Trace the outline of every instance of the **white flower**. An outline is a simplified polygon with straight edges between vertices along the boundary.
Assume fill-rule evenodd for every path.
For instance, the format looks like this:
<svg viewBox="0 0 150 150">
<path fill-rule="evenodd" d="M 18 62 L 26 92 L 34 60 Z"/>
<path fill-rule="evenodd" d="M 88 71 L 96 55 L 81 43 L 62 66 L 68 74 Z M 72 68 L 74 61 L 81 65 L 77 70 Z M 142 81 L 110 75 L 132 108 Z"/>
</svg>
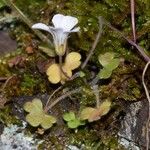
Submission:
<svg viewBox="0 0 150 150">
<path fill-rule="evenodd" d="M 44 30 L 49 32 L 53 37 L 55 48 L 56 53 L 60 56 L 64 55 L 66 50 L 66 46 L 69 33 L 76 32 L 80 31 L 79 30 L 79 27 L 75 27 L 75 26 L 78 22 L 78 19 L 74 17 L 70 16 L 65 16 L 61 14 L 57 14 L 52 18 L 52 22 L 54 26 L 55 27 L 51 26 L 48 26 L 42 23 L 38 23 L 33 25 L 32 28 L 35 29 L 39 29 Z"/>
</svg>

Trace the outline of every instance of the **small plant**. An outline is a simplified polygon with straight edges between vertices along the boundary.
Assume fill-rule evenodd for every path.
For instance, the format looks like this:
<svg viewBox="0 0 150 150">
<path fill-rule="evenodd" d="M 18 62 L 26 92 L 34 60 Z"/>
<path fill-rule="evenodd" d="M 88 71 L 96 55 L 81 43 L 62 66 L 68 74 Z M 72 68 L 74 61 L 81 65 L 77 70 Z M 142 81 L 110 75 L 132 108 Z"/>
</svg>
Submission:
<svg viewBox="0 0 150 150">
<path fill-rule="evenodd" d="M 73 77 L 73 70 L 77 69 L 80 65 L 83 70 L 92 55 L 95 45 L 96 47 L 95 41 L 89 54 L 85 60 L 82 65 L 81 64 L 81 56 L 78 52 L 74 52 L 66 53 L 66 46 L 68 37 L 70 33 L 79 31 L 79 27 L 75 27 L 78 22 L 77 18 L 69 16 L 65 16 L 60 14 L 56 14 L 52 19 L 54 27 L 45 25 L 46 24 L 40 23 L 35 24 L 31 27 L 34 29 L 39 29 L 47 31 L 52 35 L 54 43 L 55 48 L 55 52 L 59 58 L 59 62 L 51 64 L 47 69 L 46 72 L 48 79 L 51 83 L 56 84 L 60 82 L 63 84 L 68 80 L 71 80 L 77 77 L 81 78 L 85 77 L 85 73 L 81 70 Z M 44 108 L 42 103 L 40 99 L 34 99 L 30 102 L 25 103 L 24 110 L 28 112 L 26 119 L 27 122 L 34 127 L 41 125 L 44 129 L 48 129 L 56 122 L 56 118 L 50 115 L 48 115 L 48 111 L 63 99 L 72 95 L 76 93 L 80 93 L 83 87 L 79 87 L 71 91 L 66 88 L 68 91 L 64 93 L 56 99 L 50 104 L 50 101 L 54 94 L 60 90 L 63 87 L 61 86 L 53 92 L 50 96 Z M 68 112 L 63 115 L 63 119 L 66 121 L 69 128 L 74 129 L 80 126 L 85 125 L 86 120 L 90 122 L 96 121 L 109 112 L 111 106 L 111 102 L 107 100 L 100 104 L 99 101 L 99 96 L 98 85 L 95 84 L 91 86 L 96 97 L 96 107 L 85 107 L 81 112 L 77 112 L 78 116 L 73 112 Z M 119 59 L 115 57 L 115 53 L 107 53 L 98 56 L 99 61 L 103 67 L 99 74 L 100 79 L 104 79 L 109 78 L 113 70 L 118 67 L 119 63 Z M 98 34 L 98 38 L 101 35 L 101 30 Z M 97 37 L 96 39 L 96 43 L 99 41 Z M 102 29 L 100 26 L 100 30 Z M 51 56 L 51 54 L 48 55 Z M 64 62 L 63 60 L 64 57 Z"/>
<path fill-rule="evenodd" d="M 34 127 L 36 127 L 40 125 L 45 129 L 49 129 L 55 122 L 56 124 L 56 118 L 52 116 L 45 113 L 43 109 L 43 105 L 40 99 L 35 98 L 35 99 L 32 100 L 32 102 L 29 102 L 25 103 L 24 108 L 25 111 L 29 113 L 26 117 L 26 121 L 31 125 Z"/>
<path fill-rule="evenodd" d="M 66 121 L 69 128 L 73 129 L 86 124 L 85 123 L 85 122 L 76 117 L 74 112 L 68 112 L 70 113 L 66 113 L 63 115 L 63 119 Z"/>
<path fill-rule="evenodd" d="M 111 102 L 107 100 L 105 101 L 97 107 L 95 108 L 91 107 L 87 107 L 82 110 L 80 116 L 81 120 L 88 120 L 88 122 L 92 122 L 100 119 L 100 118 L 108 113 L 111 107 Z"/>
<path fill-rule="evenodd" d="M 104 54 L 100 54 L 98 57 L 98 59 L 100 63 L 103 67 L 103 69 L 101 69 L 98 75 L 100 79 L 106 79 L 110 77 L 114 69 L 115 69 L 119 66 L 120 60 L 120 59 L 115 57 L 115 54 L 111 52 L 108 52 Z"/>
<path fill-rule="evenodd" d="M 59 64 L 53 64 L 48 68 L 46 73 L 47 73 L 49 81 L 54 84 L 56 84 L 60 82 L 63 83 L 72 76 L 72 71 L 80 66 L 81 62 L 80 63 L 81 56 L 80 54 L 76 52 L 72 52 L 67 55 L 65 61 L 63 65 L 62 62 L 62 55 L 63 57 L 66 53 L 66 50 L 67 40 L 70 33 L 74 32 L 78 32 L 80 28 L 79 27 L 75 27 L 78 22 L 78 19 L 74 17 L 70 16 L 65 16 L 61 14 L 57 14 L 52 18 L 52 22 L 54 26 L 48 26 L 42 23 L 38 23 L 33 25 L 32 28 L 35 29 L 39 29 L 44 30 L 48 32 L 52 35 L 54 43 L 55 49 L 56 54 L 59 56 Z"/>
</svg>

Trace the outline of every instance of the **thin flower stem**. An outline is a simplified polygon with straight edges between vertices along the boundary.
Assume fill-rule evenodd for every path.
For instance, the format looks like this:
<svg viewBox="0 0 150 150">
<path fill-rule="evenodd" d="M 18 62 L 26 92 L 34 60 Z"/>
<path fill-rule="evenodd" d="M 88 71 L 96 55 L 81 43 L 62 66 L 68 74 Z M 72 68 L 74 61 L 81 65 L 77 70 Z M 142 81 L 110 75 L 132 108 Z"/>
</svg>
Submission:
<svg viewBox="0 0 150 150">
<path fill-rule="evenodd" d="M 148 102 L 148 118 L 146 124 L 146 150 L 149 150 L 149 142 L 150 144 L 149 139 L 149 131 L 150 117 L 150 97 L 148 89 L 145 83 L 145 74 L 150 64 L 150 60 L 146 65 L 143 71 L 142 78 L 142 82 L 145 92 Z"/>
<path fill-rule="evenodd" d="M 47 110 L 47 112 L 59 102 L 64 99 L 68 97 L 73 94 L 81 92 L 81 88 L 80 88 L 70 91 L 67 92 L 63 95 L 58 98 L 53 102 L 52 103 L 52 104 L 48 106 L 46 112 Z"/>
<path fill-rule="evenodd" d="M 90 50 L 88 55 L 86 59 L 83 63 L 81 67 L 81 69 L 84 69 L 92 55 L 93 55 L 93 53 L 97 45 L 102 34 L 103 21 L 102 17 L 99 17 L 99 31 L 93 44 L 91 49 Z"/>
<path fill-rule="evenodd" d="M 128 43 L 129 43 L 136 48 L 141 55 L 142 57 L 143 55 L 144 60 L 148 62 L 150 61 L 150 57 L 144 52 L 143 48 L 138 45 L 131 40 L 127 38 L 124 34 L 114 27 L 108 22 L 106 20 L 104 21 L 105 25 L 106 25 L 111 29 L 119 33 L 124 39 L 128 41 Z"/>
<path fill-rule="evenodd" d="M 64 76 L 68 79 L 70 79 L 70 77 L 66 74 L 68 73 L 64 72 L 64 70 L 62 68 L 62 56 L 59 56 L 59 64 L 61 72 L 61 74 L 62 72 Z"/>
<path fill-rule="evenodd" d="M 62 89 L 62 86 L 59 87 L 55 90 L 54 91 L 49 97 L 45 106 L 44 109 L 45 113 L 47 110 L 47 108 L 51 99 L 54 95 L 56 93 L 61 89 Z"/>
<path fill-rule="evenodd" d="M 133 40 L 135 44 L 136 42 L 136 33 L 135 20 L 135 0 L 130 0 L 131 14 L 132 30 L 133 34 Z"/>
</svg>

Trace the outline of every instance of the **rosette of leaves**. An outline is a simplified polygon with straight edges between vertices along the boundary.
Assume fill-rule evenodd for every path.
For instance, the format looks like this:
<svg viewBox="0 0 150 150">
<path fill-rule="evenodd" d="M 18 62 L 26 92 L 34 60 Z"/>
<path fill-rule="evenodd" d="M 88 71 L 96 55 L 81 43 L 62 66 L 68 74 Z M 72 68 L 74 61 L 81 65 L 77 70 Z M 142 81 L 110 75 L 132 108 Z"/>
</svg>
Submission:
<svg viewBox="0 0 150 150">
<path fill-rule="evenodd" d="M 80 119 L 76 117 L 74 112 L 68 112 L 70 113 L 66 113 L 63 115 L 63 119 L 66 121 L 69 128 L 74 129 L 82 125 L 85 125 L 85 122 L 80 120 Z"/>
<path fill-rule="evenodd" d="M 62 70 L 61 72 L 60 65 L 55 63 L 49 66 L 49 67 L 46 72 L 47 75 L 50 82 L 54 84 L 56 84 L 60 82 L 63 83 L 67 80 L 67 78 L 64 74 L 64 73 L 70 78 L 72 75 L 72 71 L 80 66 L 81 63 L 80 58 L 81 60 L 81 55 L 79 53 L 75 52 L 72 52 L 70 53 L 66 56 L 65 61 L 62 66 L 63 73 Z"/>
<path fill-rule="evenodd" d="M 103 67 L 103 69 L 101 69 L 98 75 L 100 79 L 106 79 L 110 77 L 114 69 L 115 69 L 119 66 L 120 60 L 120 59 L 115 57 L 115 53 L 111 52 L 108 52 L 104 54 L 100 54 L 98 57 L 98 59 L 100 63 Z"/>
<path fill-rule="evenodd" d="M 100 104 L 101 105 L 95 108 L 91 107 L 87 107 L 82 110 L 80 114 L 80 119 L 83 120 L 88 120 L 88 122 L 92 122 L 100 119 L 100 118 L 108 113 L 111 107 L 111 102 L 107 100 L 105 101 L 104 102 Z"/>
<path fill-rule="evenodd" d="M 25 111 L 29 113 L 28 115 L 27 113 L 26 120 L 31 126 L 36 127 L 40 125 L 43 127 L 41 128 L 48 129 L 55 123 L 56 123 L 56 118 L 52 116 L 45 113 L 43 109 L 43 105 L 40 99 L 34 98 L 36 99 L 34 99 L 30 102 L 25 103 L 24 108 Z"/>
</svg>

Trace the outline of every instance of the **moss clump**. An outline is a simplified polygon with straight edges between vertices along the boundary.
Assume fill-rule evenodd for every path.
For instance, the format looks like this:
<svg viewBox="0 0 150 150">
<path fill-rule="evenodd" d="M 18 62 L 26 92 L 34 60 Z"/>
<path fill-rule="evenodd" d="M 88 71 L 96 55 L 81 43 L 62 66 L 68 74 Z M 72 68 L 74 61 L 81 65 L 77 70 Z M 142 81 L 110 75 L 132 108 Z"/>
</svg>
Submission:
<svg viewBox="0 0 150 150">
<path fill-rule="evenodd" d="M 99 137 L 98 133 L 97 133 L 93 130 L 92 129 L 90 130 L 84 128 L 84 130 L 82 129 L 78 130 L 78 132 L 76 133 L 72 133 L 70 136 L 70 144 L 72 145 L 76 145 L 80 150 L 80 148 L 88 150 L 94 149 L 95 150 L 99 150 L 110 149 L 121 150 L 119 149 L 125 150 L 118 142 L 116 137 L 115 136 L 105 135 L 104 131 L 102 136 L 101 134 L 101 137 Z"/>
<path fill-rule="evenodd" d="M 12 124 L 16 124 L 20 125 L 21 123 L 21 122 L 17 117 L 16 119 L 16 115 L 15 117 L 12 113 L 11 107 L 7 106 L 6 106 L 2 109 L 0 109 L 0 120 L 3 124 L 7 125 Z"/>
</svg>

